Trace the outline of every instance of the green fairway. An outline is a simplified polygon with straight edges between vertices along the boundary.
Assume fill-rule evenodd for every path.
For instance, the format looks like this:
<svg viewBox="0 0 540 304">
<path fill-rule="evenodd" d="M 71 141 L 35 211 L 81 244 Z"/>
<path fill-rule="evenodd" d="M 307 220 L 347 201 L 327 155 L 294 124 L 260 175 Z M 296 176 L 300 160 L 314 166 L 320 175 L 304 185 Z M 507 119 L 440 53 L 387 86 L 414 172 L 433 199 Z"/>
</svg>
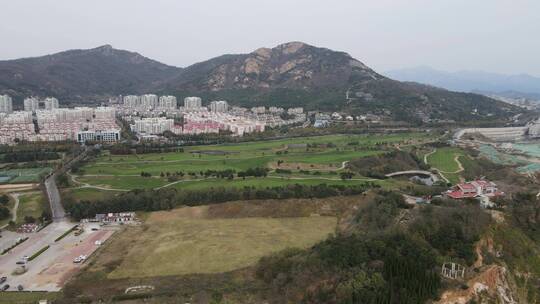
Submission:
<svg viewBox="0 0 540 304">
<path fill-rule="evenodd" d="M 427 157 L 428 163 L 433 167 L 438 169 L 443 172 L 450 173 L 456 173 L 461 170 L 459 164 L 456 160 L 456 158 L 461 157 L 465 155 L 461 149 L 457 148 L 449 147 L 443 148 L 438 148 L 435 153 L 431 154 Z"/>
<path fill-rule="evenodd" d="M 120 192 L 107 190 L 102 190 L 91 188 L 71 188 L 73 189 L 69 189 L 69 192 L 76 201 L 84 200 L 88 200 L 92 201 L 104 199 L 115 195 L 119 193 Z"/>
<path fill-rule="evenodd" d="M 255 178 L 236 178 L 232 180 L 211 178 L 203 180 L 197 179 L 186 179 L 177 181 L 173 184 L 161 178 L 127 177 L 123 176 L 115 177 L 79 177 L 78 181 L 92 185 L 109 189 L 118 189 L 122 190 L 139 189 L 149 189 L 156 188 L 171 184 L 170 186 L 178 189 L 193 190 L 198 190 L 208 188 L 233 188 L 254 187 L 259 188 L 283 186 L 290 184 L 313 185 L 325 184 L 332 185 L 356 185 L 371 181 L 381 185 L 391 182 L 387 180 L 375 180 L 361 177 L 357 177 L 352 180 L 342 180 L 337 176 L 311 176 L 303 175 L 302 177 L 274 176 Z M 73 191 L 89 191 L 90 187 L 81 189 L 73 189 Z M 75 195 L 84 199 L 84 192 L 80 194 Z M 108 191 L 104 191 L 105 193 L 99 194 L 99 196 L 106 196 Z"/>
<path fill-rule="evenodd" d="M 136 189 L 150 189 L 163 186 L 169 183 L 163 178 L 146 177 L 134 176 L 85 176 L 83 177 L 78 177 L 77 180 L 82 183 L 105 188 L 114 189 L 121 189 L 125 190 Z"/>
<path fill-rule="evenodd" d="M 305 177 L 298 171 L 303 170 L 319 171 L 339 171 L 345 162 L 355 158 L 369 156 L 385 152 L 384 144 L 410 144 L 414 142 L 424 142 L 430 139 L 429 134 L 423 133 L 404 133 L 387 135 L 333 135 L 229 144 L 184 147 L 184 152 L 174 153 L 157 153 L 137 155 L 113 155 L 105 154 L 83 167 L 84 176 L 78 177 L 78 181 L 95 186 L 117 189 L 154 188 L 169 184 L 165 176 L 183 173 L 186 177 L 174 187 L 197 188 L 220 186 L 271 186 L 288 184 L 292 181 L 272 179 L 238 181 L 212 180 L 195 182 L 188 179 L 202 179 L 201 172 L 209 170 L 223 170 L 230 169 L 237 172 L 258 167 L 278 168 L 277 161 L 284 165 L 281 168 L 294 170 L 292 177 Z M 305 180 L 293 181 L 304 184 L 318 184 L 322 183 L 343 184 L 348 182 L 336 181 L 326 181 L 309 177 Z M 151 178 L 140 177 L 141 172 L 152 174 Z M 195 177 L 187 178 L 189 173 L 197 175 Z"/>
</svg>

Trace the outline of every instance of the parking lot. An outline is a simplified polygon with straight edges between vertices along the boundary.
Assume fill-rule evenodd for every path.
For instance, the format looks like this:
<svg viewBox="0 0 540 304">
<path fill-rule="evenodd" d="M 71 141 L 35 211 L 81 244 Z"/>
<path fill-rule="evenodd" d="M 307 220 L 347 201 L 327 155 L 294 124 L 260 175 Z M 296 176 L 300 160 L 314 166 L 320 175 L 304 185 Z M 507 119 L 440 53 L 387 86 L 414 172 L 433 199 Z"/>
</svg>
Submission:
<svg viewBox="0 0 540 304">
<path fill-rule="evenodd" d="M 59 291 L 66 281 L 82 267 L 85 263 L 73 263 L 74 259 L 82 255 L 89 257 L 99 246 L 95 241 L 104 242 L 115 232 L 110 228 L 102 228 L 96 223 L 88 223 L 84 225 L 84 232 L 80 235 L 76 236 L 73 232 L 57 242 L 54 241 L 76 224 L 65 221 L 52 223 L 37 233 L 22 234 L 6 231 L 2 232 L 2 238 L 0 238 L 0 250 L 10 247 L 20 237 L 29 237 L 26 241 L 20 244 L 5 255 L 0 256 L 0 277 L 7 277 L 6 282 L 0 285 L 10 284 L 8 291 L 17 291 L 17 286 L 22 285 L 25 291 Z M 22 266 L 16 263 L 21 261 L 23 256 L 30 257 L 47 245 L 51 247 L 26 264 L 27 271 L 19 276 L 13 273 Z"/>
</svg>

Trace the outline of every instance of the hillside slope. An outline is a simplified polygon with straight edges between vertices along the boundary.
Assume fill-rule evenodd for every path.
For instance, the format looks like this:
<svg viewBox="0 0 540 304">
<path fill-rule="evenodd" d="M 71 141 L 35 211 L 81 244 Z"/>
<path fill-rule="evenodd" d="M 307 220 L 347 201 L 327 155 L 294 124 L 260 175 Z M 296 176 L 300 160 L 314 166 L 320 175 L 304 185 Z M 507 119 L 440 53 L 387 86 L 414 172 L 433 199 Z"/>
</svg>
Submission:
<svg viewBox="0 0 540 304">
<path fill-rule="evenodd" d="M 105 100 L 110 96 L 120 94 L 138 94 L 150 92 L 161 94 L 173 94 L 180 98 L 197 94 L 205 99 L 225 99 L 232 103 L 246 106 L 271 105 L 288 107 L 302 106 L 309 110 L 345 110 L 354 114 L 369 112 L 408 122 L 417 122 L 433 119 L 452 119 L 458 121 L 475 121 L 505 119 L 521 111 L 517 107 L 476 94 L 453 92 L 420 84 L 400 82 L 384 77 L 346 53 L 313 46 L 300 42 L 290 42 L 271 48 L 260 48 L 248 54 L 224 55 L 192 65 L 183 69 L 169 66 L 144 57 L 140 54 L 114 49 L 109 45 L 87 50 L 73 50 L 47 56 L 6 61 L 0 61 L 0 92 L 12 95 L 19 104 L 26 95 L 53 95 L 64 101 L 91 102 Z"/>
<path fill-rule="evenodd" d="M 23 98 L 30 95 L 49 96 L 56 96 L 62 101 L 81 101 L 90 102 L 94 99 L 101 100 L 106 96 L 130 93 L 143 93 L 153 90 L 155 86 L 180 72 L 180 68 L 172 67 L 147 58 L 137 53 L 114 49 L 109 44 L 92 49 L 84 50 L 72 50 L 46 56 L 5 61 L 0 61 L 0 92 L 9 94 L 15 98 L 18 103 Z"/>
</svg>

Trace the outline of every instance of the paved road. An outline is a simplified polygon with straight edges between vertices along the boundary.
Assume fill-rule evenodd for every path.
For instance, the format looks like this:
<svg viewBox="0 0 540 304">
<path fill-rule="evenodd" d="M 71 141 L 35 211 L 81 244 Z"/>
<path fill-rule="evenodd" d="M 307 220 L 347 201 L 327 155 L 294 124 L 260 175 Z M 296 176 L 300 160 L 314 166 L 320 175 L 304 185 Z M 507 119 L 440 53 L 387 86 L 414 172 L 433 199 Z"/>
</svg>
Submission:
<svg viewBox="0 0 540 304">
<path fill-rule="evenodd" d="M 56 184 L 56 178 L 59 173 L 64 173 L 70 170 L 72 164 L 81 159 L 85 157 L 87 152 L 87 147 L 79 155 L 67 162 L 64 166 L 48 176 L 45 180 L 44 184 L 46 192 L 50 205 L 52 218 L 54 222 L 61 222 L 65 220 L 66 216 L 64 208 L 62 204 L 61 199 L 60 193 Z"/>
<path fill-rule="evenodd" d="M 57 222 L 65 220 L 65 211 L 63 206 L 61 202 L 61 197 L 58 188 L 56 184 L 56 174 L 53 174 L 46 178 L 44 183 L 49 202 L 50 202 L 51 212 L 53 221 Z"/>
</svg>

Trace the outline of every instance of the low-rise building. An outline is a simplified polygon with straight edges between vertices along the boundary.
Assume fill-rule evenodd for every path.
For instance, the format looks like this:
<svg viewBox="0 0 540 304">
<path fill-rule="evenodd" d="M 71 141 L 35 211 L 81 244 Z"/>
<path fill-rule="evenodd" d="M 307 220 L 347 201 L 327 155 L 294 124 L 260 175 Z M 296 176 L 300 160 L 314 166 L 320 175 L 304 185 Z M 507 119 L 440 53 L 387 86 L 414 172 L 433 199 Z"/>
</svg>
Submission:
<svg viewBox="0 0 540 304">
<path fill-rule="evenodd" d="M 484 180 L 477 180 L 469 182 L 460 183 L 444 193 L 446 196 L 455 199 L 474 198 L 482 196 L 491 197 L 501 196 L 504 195 L 504 192 L 498 190 L 498 188 L 496 184 L 490 181 Z"/>
</svg>

